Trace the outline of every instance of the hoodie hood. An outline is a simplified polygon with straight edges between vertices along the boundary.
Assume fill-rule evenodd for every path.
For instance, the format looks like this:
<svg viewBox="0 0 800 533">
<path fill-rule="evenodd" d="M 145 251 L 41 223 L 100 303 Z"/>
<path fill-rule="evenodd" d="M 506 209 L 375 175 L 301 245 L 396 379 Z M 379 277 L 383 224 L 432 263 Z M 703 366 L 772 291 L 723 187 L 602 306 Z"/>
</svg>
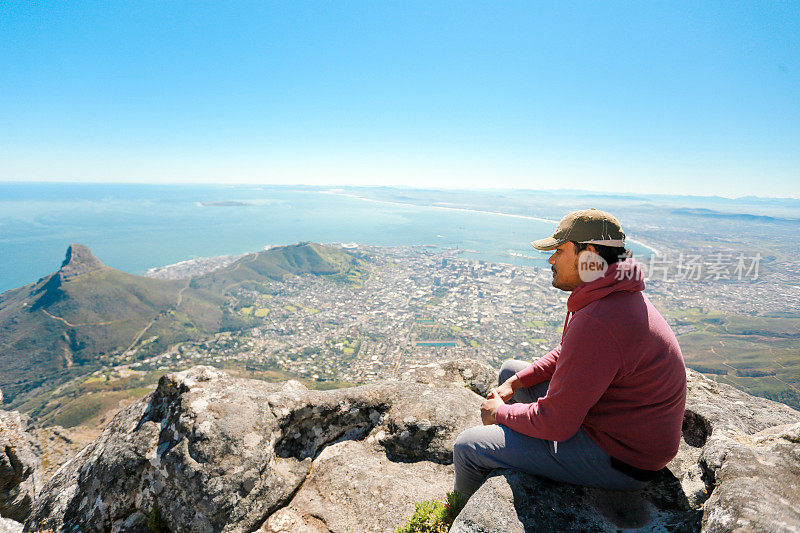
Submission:
<svg viewBox="0 0 800 533">
<path fill-rule="evenodd" d="M 605 297 L 614 292 L 639 292 L 644 290 L 645 286 L 644 277 L 640 263 L 632 258 L 629 258 L 610 265 L 603 277 L 581 285 L 574 289 L 568 299 L 567 304 L 568 313 L 574 313 L 591 303 Z"/>
</svg>

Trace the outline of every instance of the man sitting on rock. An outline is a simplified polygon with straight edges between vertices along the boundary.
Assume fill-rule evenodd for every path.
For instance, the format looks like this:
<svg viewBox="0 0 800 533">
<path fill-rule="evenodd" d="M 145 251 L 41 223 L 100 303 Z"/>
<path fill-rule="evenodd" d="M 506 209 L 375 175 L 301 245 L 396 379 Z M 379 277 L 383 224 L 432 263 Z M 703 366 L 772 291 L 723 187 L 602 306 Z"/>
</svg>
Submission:
<svg viewBox="0 0 800 533">
<path fill-rule="evenodd" d="M 501 369 L 498 386 L 480 406 L 484 425 L 461 432 L 454 445 L 455 489 L 468 498 L 478 489 L 492 469 L 508 468 L 578 485 L 630 491 L 642 487 L 676 455 L 680 439 L 686 394 L 685 366 L 677 339 L 667 323 L 642 292 L 645 286 L 640 267 L 625 249 L 625 235 L 616 219 L 606 212 L 592 209 L 572 212 L 562 219 L 552 237 L 532 242 L 538 250 L 551 250 L 552 285 L 571 294 L 567 302 L 567 313 L 560 345 L 532 364 L 508 360 Z"/>
</svg>

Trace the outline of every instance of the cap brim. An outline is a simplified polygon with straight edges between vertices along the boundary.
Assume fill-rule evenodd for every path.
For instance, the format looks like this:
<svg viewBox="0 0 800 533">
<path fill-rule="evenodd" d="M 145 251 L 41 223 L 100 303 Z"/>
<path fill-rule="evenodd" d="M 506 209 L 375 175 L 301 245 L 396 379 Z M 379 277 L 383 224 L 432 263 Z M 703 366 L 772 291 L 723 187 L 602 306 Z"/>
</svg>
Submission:
<svg viewBox="0 0 800 533">
<path fill-rule="evenodd" d="M 551 237 L 530 242 L 534 248 L 545 251 L 554 250 L 567 241 L 562 239 L 556 239 Z"/>
</svg>

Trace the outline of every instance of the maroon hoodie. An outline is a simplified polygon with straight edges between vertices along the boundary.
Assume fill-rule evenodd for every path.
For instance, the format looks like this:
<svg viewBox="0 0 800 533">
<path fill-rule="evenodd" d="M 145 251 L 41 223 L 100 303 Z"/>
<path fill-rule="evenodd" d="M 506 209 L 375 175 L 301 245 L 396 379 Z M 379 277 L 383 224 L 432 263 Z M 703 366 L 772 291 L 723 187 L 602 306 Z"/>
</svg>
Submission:
<svg viewBox="0 0 800 533">
<path fill-rule="evenodd" d="M 680 439 L 686 395 L 686 374 L 684 362 L 676 337 L 667 323 L 642 292 L 645 286 L 639 264 L 630 259 L 611 265 L 602 278 L 581 285 L 572 292 L 567 303 L 568 313 L 561 343 L 553 350 L 517 374 L 522 386 L 529 387 L 550 379 L 548 393 L 533 404 L 503 404 L 496 412 L 497 422 L 526 435 L 547 440 L 562 441 L 569 439 L 582 427 L 597 445 L 613 457 L 640 469 L 660 470 L 676 455 Z"/>
</svg>

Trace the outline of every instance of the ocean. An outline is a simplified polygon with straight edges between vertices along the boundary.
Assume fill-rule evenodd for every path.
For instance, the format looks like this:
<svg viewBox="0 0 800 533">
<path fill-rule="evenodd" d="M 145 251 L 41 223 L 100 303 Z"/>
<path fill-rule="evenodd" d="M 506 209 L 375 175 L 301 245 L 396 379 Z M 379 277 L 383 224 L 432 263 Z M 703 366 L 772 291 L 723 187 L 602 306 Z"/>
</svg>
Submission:
<svg viewBox="0 0 800 533">
<path fill-rule="evenodd" d="M 195 258 L 239 254 L 261 250 L 268 246 L 310 241 L 325 243 L 354 243 L 383 246 L 423 245 L 464 250 L 462 258 L 548 268 L 548 254 L 534 250 L 529 241 L 551 234 L 557 222 L 527 217 L 449 208 L 370 200 L 350 195 L 339 189 L 276 186 L 67 184 L 43 183 L 0 183 L 0 292 L 24 285 L 58 269 L 70 243 L 85 243 L 106 265 L 138 275 L 150 268 Z M 634 253 L 647 256 L 648 249 L 633 243 Z"/>
</svg>

